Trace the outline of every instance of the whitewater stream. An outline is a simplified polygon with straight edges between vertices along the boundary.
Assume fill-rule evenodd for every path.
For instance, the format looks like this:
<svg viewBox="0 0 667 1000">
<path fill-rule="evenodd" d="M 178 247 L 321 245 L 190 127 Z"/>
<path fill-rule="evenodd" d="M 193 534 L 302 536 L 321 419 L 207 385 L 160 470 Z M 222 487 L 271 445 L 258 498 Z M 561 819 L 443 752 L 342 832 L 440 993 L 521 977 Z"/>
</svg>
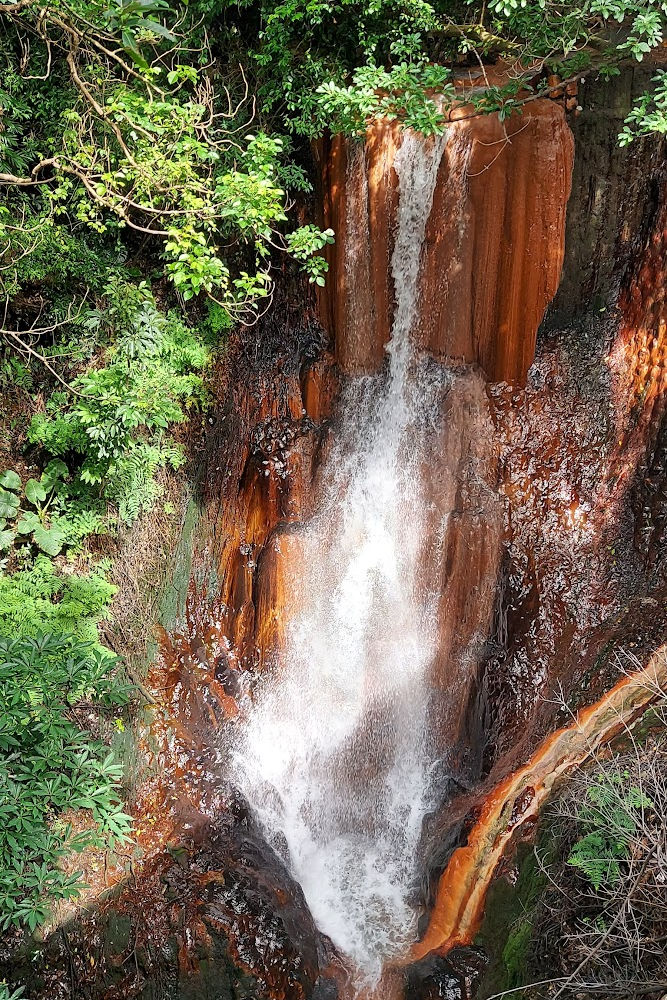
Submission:
<svg viewBox="0 0 667 1000">
<path fill-rule="evenodd" d="M 398 223 L 391 266 L 397 303 L 384 373 L 351 378 L 344 389 L 335 441 L 324 468 L 319 509 L 304 530 L 298 573 L 290 581 L 300 610 L 289 626 L 285 652 L 256 692 L 252 708 L 238 727 L 233 753 L 235 779 L 271 842 L 301 885 L 317 925 L 353 963 L 364 985 L 378 981 L 385 961 L 404 952 L 415 936 L 415 915 L 409 899 L 415 875 L 415 859 L 424 816 L 434 807 L 436 754 L 429 730 L 429 673 L 438 641 L 436 596 L 420 584 L 420 558 L 424 543 L 424 502 L 421 472 L 449 374 L 438 365 L 420 365 L 412 343 L 423 242 L 446 136 L 427 142 L 407 134 L 393 162 L 399 181 Z"/>
</svg>

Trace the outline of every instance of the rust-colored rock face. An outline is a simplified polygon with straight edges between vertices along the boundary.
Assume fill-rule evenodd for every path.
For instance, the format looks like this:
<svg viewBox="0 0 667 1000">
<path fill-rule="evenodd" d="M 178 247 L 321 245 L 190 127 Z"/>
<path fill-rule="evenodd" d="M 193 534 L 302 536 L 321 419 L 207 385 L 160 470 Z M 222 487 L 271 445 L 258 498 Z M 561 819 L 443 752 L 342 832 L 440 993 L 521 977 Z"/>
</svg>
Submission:
<svg viewBox="0 0 667 1000">
<path fill-rule="evenodd" d="M 455 851 L 439 884 L 435 905 L 425 937 L 415 946 L 412 958 L 418 960 L 434 950 L 445 953 L 460 944 L 470 944 L 479 928 L 487 889 L 499 860 L 519 830 L 537 819 L 541 807 L 570 770 L 592 756 L 599 746 L 630 723 L 667 683 L 667 651 L 660 649 L 646 668 L 621 680 L 596 704 L 580 712 L 574 722 L 553 734 L 527 763 L 492 791 L 483 802 L 481 813 L 464 846 Z"/>
<path fill-rule="evenodd" d="M 429 675 L 434 690 L 433 711 L 439 741 L 456 767 L 456 747 L 466 754 L 481 752 L 483 737 L 475 711 L 467 712 L 478 673 L 480 650 L 491 632 L 501 560 L 504 525 L 502 504 L 495 490 L 497 479 L 497 461 L 492 425 L 483 377 L 478 369 L 470 369 L 457 376 L 442 405 L 430 443 L 430 458 L 423 472 L 424 508 L 429 514 L 425 520 L 420 585 L 424 592 L 437 592 L 438 641 Z M 470 724 L 474 732 L 465 731 Z"/>
<path fill-rule="evenodd" d="M 432 599 L 435 641 L 426 668 L 425 732 L 436 747 L 439 811 L 426 819 L 417 858 L 430 922 L 413 952 L 390 963 L 376 992 L 362 994 L 364 1000 L 431 997 L 456 976 L 431 955 L 471 942 L 483 911 L 485 892 L 504 850 L 530 826 L 557 779 L 640 710 L 647 699 L 641 677 L 618 682 L 611 656 L 602 668 L 601 651 L 626 645 L 644 664 L 667 631 L 658 571 L 667 525 L 665 388 L 667 384 L 666 283 L 667 193 L 664 188 L 632 266 L 609 292 L 605 314 L 597 300 L 584 324 L 535 336 L 560 277 L 574 144 L 560 105 L 536 100 L 503 125 L 494 117 L 459 118 L 444 139 L 422 140 L 439 165 L 425 231 L 413 241 L 420 263 L 405 378 L 420 401 L 431 391 L 431 406 L 414 412 L 401 450 L 420 485 L 415 589 Z M 334 592 L 339 566 L 329 557 L 344 532 L 332 511 L 355 470 L 342 462 L 347 424 L 362 421 L 353 388 L 374 381 L 380 399 L 391 376 L 385 359 L 398 299 L 393 258 L 404 189 L 394 163 L 405 138 L 396 126 L 375 124 L 361 143 L 339 138 L 320 148 L 325 220 L 336 232 L 329 281 L 318 305 L 331 339 L 327 344 L 301 291 L 263 322 L 256 353 L 242 337 L 234 338 L 221 377 L 202 479 L 202 511 L 185 616 L 161 635 L 161 657 L 146 680 L 155 700 L 142 749 L 150 764 L 136 801 L 145 860 L 137 876 L 151 894 L 144 903 L 154 941 L 178 941 L 178 975 L 191 979 L 196 955 L 216 954 L 218 936 L 234 969 L 261 986 L 260 996 L 283 1000 L 355 996 L 347 964 L 315 928 L 300 890 L 254 828 L 223 747 L 274 672 L 280 678 L 294 666 L 289 628 L 317 591 Z M 372 705 L 340 753 L 340 782 L 368 790 L 386 763 L 379 737 L 383 706 Z M 577 722 L 558 716 L 554 701 L 561 683 L 579 713 Z M 139 897 L 127 886 L 114 906 L 124 913 Z M 190 852 L 187 864 L 165 850 L 183 838 Z M 373 632 L 371 662 L 382 655 L 384 632 Z M 665 681 L 665 658 L 653 659 L 654 675 Z M 167 909 L 161 893 L 174 883 Z M 613 122 L 604 156 L 619 129 Z M 343 475 L 329 474 L 337 457 Z"/>
<path fill-rule="evenodd" d="M 406 374 L 422 391 L 435 371 L 441 386 L 416 468 L 424 510 L 419 543 L 419 589 L 436 596 L 437 646 L 429 666 L 429 733 L 447 766 L 442 798 L 476 781 L 489 769 L 489 811 L 497 805 L 502 826 L 502 789 L 533 789 L 529 815 L 550 789 L 549 768 L 564 765 L 551 754 L 555 684 L 580 682 L 579 659 L 588 637 L 625 602 L 616 563 L 632 564 L 626 545 L 615 547 L 647 449 L 658 456 L 664 349 L 659 220 L 622 298 L 624 322 L 611 352 L 599 342 L 588 354 L 570 333 L 542 343 L 531 373 L 537 327 L 559 279 L 572 150 L 570 134 L 558 105 L 535 101 L 523 119 L 505 124 L 510 142 L 492 119 L 459 121 L 445 142 L 427 141 L 440 166 L 420 254 L 416 316 L 409 333 L 416 355 Z M 211 531 L 201 561 L 216 577 L 212 590 L 193 584 L 188 624 L 167 657 L 174 664 L 167 678 L 180 716 L 187 715 L 199 733 L 237 724 L 236 691 L 253 692 L 258 674 L 291 669 L 285 653 L 287 629 L 307 603 L 308 565 L 317 564 L 325 575 L 338 530 L 333 519 L 317 553 L 307 547 L 308 527 L 333 479 L 325 474 L 350 413 L 348 388 L 363 374 L 382 370 L 394 315 L 395 277 L 392 260 L 399 217 L 399 187 L 393 164 L 402 135 L 391 126 L 373 128 L 363 145 L 334 140 L 328 160 L 327 221 L 337 229 L 330 286 L 324 298 L 334 349 L 279 354 L 253 374 L 240 376 L 211 455 L 206 500 Z M 473 867 L 482 864 L 478 853 L 464 850 L 444 876 L 431 928 L 415 955 L 469 940 L 483 905 L 484 887 L 508 838 L 495 827 L 482 888 L 476 891 Z M 166 763 L 173 753 L 193 808 L 198 798 L 207 813 L 215 800 L 209 788 L 192 790 L 197 748 L 189 725 L 178 728 L 162 736 Z M 443 865 L 430 851 L 451 825 L 451 805 L 425 826 L 424 855 L 433 893 Z M 372 782 L 379 761 L 353 740 L 345 776 L 351 781 Z M 209 677 L 207 698 L 195 696 Z"/>
<path fill-rule="evenodd" d="M 609 502 L 619 503 L 628 490 L 632 490 L 632 504 L 635 517 L 634 542 L 649 564 L 664 567 L 666 534 L 667 485 L 665 473 L 665 452 L 667 434 L 667 181 L 662 181 L 661 201 L 653 227 L 639 258 L 632 277 L 619 302 L 623 322 L 608 359 L 614 385 L 615 421 L 616 439 L 610 488 L 608 492 Z"/>
<path fill-rule="evenodd" d="M 418 345 L 439 358 L 479 363 L 491 381 L 523 381 L 534 354 L 536 335 L 545 310 L 557 290 L 563 261 L 566 205 L 570 190 L 574 142 L 560 105 L 542 99 L 527 105 L 524 113 L 501 124 L 496 116 L 462 118 L 449 126 L 443 147 L 432 212 L 427 226 L 419 294 L 421 304 L 415 334 Z M 391 267 L 398 199 L 394 158 L 403 138 L 397 125 L 379 123 L 369 128 L 364 142 L 337 137 L 320 154 L 323 161 L 325 222 L 336 231 L 336 244 L 330 252 L 331 277 L 321 302 L 324 322 L 335 338 L 337 360 L 345 371 L 368 371 L 379 367 L 390 333 L 394 306 Z M 424 140 L 437 148 L 438 140 Z"/>
<path fill-rule="evenodd" d="M 657 175 L 657 207 L 647 220 L 648 232 L 626 274 L 618 299 L 587 320 L 583 331 L 557 333 L 542 343 L 527 389 L 489 386 L 500 453 L 500 489 L 505 496 L 508 519 L 506 537 L 507 566 L 501 624 L 507 651 L 490 666 L 502 688 L 490 693 L 499 719 L 495 761 L 485 787 L 458 803 L 447 822 L 468 812 L 473 824 L 464 846 L 455 849 L 440 880 L 428 929 L 413 954 L 416 959 L 472 941 L 482 916 L 486 889 L 499 861 L 520 830 L 528 830 L 559 780 L 602 740 L 614 735 L 620 720 L 632 719 L 666 682 L 664 646 L 642 670 L 615 683 L 621 664 L 614 649 L 634 654 L 631 670 L 644 663 L 666 637 L 664 566 L 667 351 L 665 297 L 667 260 L 664 249 L 667 215 L 667 188 L 661 175 Z M 568 720 L 553 711 L 559 688 L 567 693 L 568 706 L 596 704 L 580 709 L 575 725 L 552 730 Z"/>
</svg>

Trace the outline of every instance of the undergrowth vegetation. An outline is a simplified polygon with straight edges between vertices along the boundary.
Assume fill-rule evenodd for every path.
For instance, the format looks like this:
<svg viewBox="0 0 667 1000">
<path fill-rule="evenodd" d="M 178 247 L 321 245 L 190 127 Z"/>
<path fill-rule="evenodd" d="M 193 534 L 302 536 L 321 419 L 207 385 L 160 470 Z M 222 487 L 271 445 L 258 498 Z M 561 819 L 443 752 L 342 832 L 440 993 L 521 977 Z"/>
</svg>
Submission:
<svg viewBox="0 0 667 1000">
<path fill-rule="evenodd" d="M 98 337 L 109 343 L 103 355 L 104 363 L 77 376 L 70 384 L 74 392 L 52 392 L 44 412 L 34 415 L 27 432 L 29 443 L 40 445 L 50 456 L 76 455 L 77 467 L 72 486 L 74 493 L 101 485 L 101 495 L 117 504 L 122 520 L 130 523 L 154 498 L 151 484 L 157 469 L 167 464 L 177 469 L 183 462 L 182 452 L 169 437 L 168 428 L 183 421 L 189 407 L 206 402 L 202 373 L 211 356 L 204 340 L 174 313 L 160 313 L 145 282 L 135 287 L 118 281 L 108 285 L 102 309 L 88 312 L 85 326 L 98 330 Z"/>
<path fill-rule="evenodd" d="M 72 717 L 73 709 L 88 699 L 107 707 L 122 705 L 128 700 L 127 687 L 114 676 L 115 659 L 96 642 L 80 638 L 67 627 L 72 620 L 61 617 L 53 631 L 0 639 L 0 781 L 4 792 L 0 804 L 0 928 L 25 923 L 32 931 L 47 918 L 51 901 L 78 894 L 81 873 L 65 874 L 57 864 L 64 854 L 105 840 L 110 846 L 129 835 L 130 818 L 122 811 L 120 789 L 122 767 L 103 743 L 94 739 Z M 67 810 L 89 809 L 94 825 L 90 830 L 74 834 L 65 817 Z M 85 611 L 91 613 L 90 594 L 83 594 Z M 73 613 L 72 595 L 68 595 L 69 613 Z M 0 597 L 0 610 L 5 608 L 5 594 Z"/>
<path fill-rule="evenodd" d="M 130 690 L 117 667 L 117 659 L 100 641 L 98 622 L 108 615 L 114 589 L 105 576 L 106 565 L 100 563 L 87 573 L 61 572 L 51 557 L 40 553 L 22 570 L 0 573 L 0 830 L 0 929 L 23 923 L 32 931 L 47 918 L 53 901 L 79 894 L 80 873 L 65 874 L 58 863 L 66 853 L 104 842 L 109 846 L 129 836 L 130 818 L 123 812 L 121 790 L 122 767 L 103 741 L 91 737 L 78 713 L 89 702 L 88 719 L 94 705 L 97 724 L 103 716 L 115 714 L 129 700 Z M 64 815 L 77 808 L 89 811 L 92 822 L 88 831 L 74 835 Z"/>
<path fill-rule="evenodd" d="M 132 282 L 112 271 L 93 305 L 80 309 L 71 322 L 52 331 L 49 363 L 34 371 L 36 361 L 28 353 L 21 389 L 33 414 L 21 429 L 26 449 L 41 462 L 41 473 L 27 476 L 22 468 L 5 468 L 0 474 L 0 671 L 0 929 L 23 923 L 32 931 L 47 918 L 55 901 L 80 893 L 80 873 L 66 874 L 60 865 L 64 856 L 94 845 L 111 847 L 131 835 L 131 820 L 122 807 L 122 766 L 104 741 L 86 730 L 88 718 L 108 739 L 132 693 L 117 658 L 101 643 L 98 624 L 109 615 L 115 589 L 109 581 L 110 560 L 95 557 L 86 540 L 127 528 L 159 500 L 164 468 L 179 469 L 186 460 L 182 446 L 171 434 L 192 410 L 207 406 L 206 369 L 211 364 L 215 336 L 209 324 L 190 326 L 176 309 L 159 309 L 147 280 Z M 91 816 L 85 832 L 72 833 L 70 817 L 76 809 Z"/>
<path fill-rule="evenodd" d="M 530 998 L 597 998 L 662 997 L 667 989 L 667 953 L 664 946 L 667 935 L 667 767 L 667 695 L 656 688 L 656 705 L 638 731 L 629 731 L 616 751 L 598 751 L 591 762 L 577 770 L 545 815 L 533 863 L 537 865 L 536 891 L 527 901 L 523 915 L 511 929 L 503 955 L 507 990 L 497 997 L 520 994 Z"/>
</svg>

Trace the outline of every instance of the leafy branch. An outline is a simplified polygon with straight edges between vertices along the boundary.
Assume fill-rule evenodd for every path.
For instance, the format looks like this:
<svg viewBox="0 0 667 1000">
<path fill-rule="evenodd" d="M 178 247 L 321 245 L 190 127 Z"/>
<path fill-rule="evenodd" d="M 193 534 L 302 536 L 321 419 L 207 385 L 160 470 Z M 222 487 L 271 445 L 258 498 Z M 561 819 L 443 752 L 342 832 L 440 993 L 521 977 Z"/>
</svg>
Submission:
<svg viewBox="0 0 667 1000">
<path fill-rule="evenodd" d="M 35 35 L 48 55 L 47 75 L 65 67 L 76 97 L 63 112 L 61 134 L 52 139 L 52 152 L 35 160 L 28 174 L 0 172 L 0 183 L 20 189 L 45 188 L 54 210 L 72 212 L 76 219 L 100 233 L 123 226 L 161 242 L 167 272 L 185 301 L 205 292 L 237 319 L 251 322 L 260 300 L 270 295 L 273 249 L 289 254 L 291 245 L 281 232 L 287 222 L 285 193 L 278 181 L 281 140 L 250 131 L 255 108 L 243 67 L 239 68 L 235 103 L 226 84 L 216 91 L 213 78 L 186 62 L 188 52 L 156 17 L 168 8 L 161 0 L 120 0 L 111 7 L 89 4 L 87 18 L 66 3 L 0 5 L 0 17 L 10 17 L 19 32 Z M 230 262 L 231 251 L 239 258 L 248 253 L 256 265 L 234 274 Z M 325 262 L 301 255 L 298 259 L 316 278 L 326 270 Z M 100 28 L 92 32 L 90 19 L 97 12 Z M 177 42 L 167 54 L 160 47 L 167 41 Z M 210 63 L 210 53 L 200 52 L 200 59 Z"/>
</svg>

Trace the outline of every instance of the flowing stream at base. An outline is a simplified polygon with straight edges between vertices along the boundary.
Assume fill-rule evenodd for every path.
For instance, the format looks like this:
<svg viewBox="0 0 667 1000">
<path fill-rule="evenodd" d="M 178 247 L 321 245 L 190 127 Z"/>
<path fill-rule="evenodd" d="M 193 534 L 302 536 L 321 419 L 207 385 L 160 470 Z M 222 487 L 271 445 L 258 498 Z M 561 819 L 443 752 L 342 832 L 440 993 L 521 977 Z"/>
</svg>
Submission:
<svg viewBox="0 0 667 1000">
<path fill-rule="evenodd" d="M 341 424 L 323 473 L 320 507 L 303 531 L 298 570 L 290 580 L 299 610 L 290 624 L 286 646 L 273 670 L 260 682 L 251 707 L 238 724 L 233 751 L 233 774 L 269 839 L 301 885 L 315 921 L 357 968 L 360 986 L 376 983 L 386 960 L 403 953 L 415 935 L 415 915 L 409 900 L 415 876 L 415 857 L 424 816 L 433 808 L 437 759 L 429 729 L 429 673 L 437 643 L 436 595 L 425 588 L 419 571 L 425 546 L 438 544 L 437 538 L 424 539 L 425 520 L 422 469 L 448 374 L 437 365 L 419 365 L 411 342 L 423 242 L 446 136 L 428 142 L 407 132 L 393 164 L 399 179 L 398 222 L 392 264 L 396 304 L 386 373 L 350 379 L 341 399 Z"/>
</svg>

